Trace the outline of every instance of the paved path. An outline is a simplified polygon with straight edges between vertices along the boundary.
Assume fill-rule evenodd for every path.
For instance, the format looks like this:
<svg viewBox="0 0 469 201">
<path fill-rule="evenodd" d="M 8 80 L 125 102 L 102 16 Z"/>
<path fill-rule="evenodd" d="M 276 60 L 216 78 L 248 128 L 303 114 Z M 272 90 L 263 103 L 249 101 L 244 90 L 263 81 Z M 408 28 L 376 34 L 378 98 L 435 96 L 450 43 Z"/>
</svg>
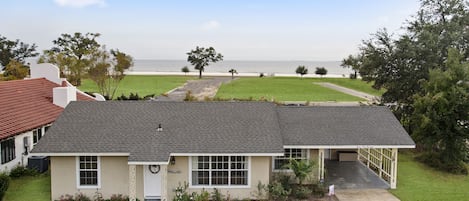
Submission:
<svg viewBox="0 0 469 201">
<path fill-rule="evenodd" d="M 196 80 L 190 80 L 186 82 L 183 86 L 177 88 L 170 91 L 167 96 L 159 96 L 157 99 L 161 101 L 182 101 L 185 99 L 187 91 L 190 91 L 192 95 L 198 100 L 203 100 L 207 97 L 208 98 L 213 98 L 216 94 L 218 90 L 222 83 L 227 83 L 231 81 L 231 77 L 212 77 Z"/>
<path fill-rule="evenodd" d="M 379 98 L 379 97 L 366 93 L 358 91 L 348 88 L 344 87 L 334 84 L 326 82 L 317 82 L 315 84 L 335 90 L 354 96 L 359 97 L 365 99 L 369 102 L 375 102 L 380 99 Z"/>
<path fill-rule="evenodd" d="M 388 191 L 384 189 L 338 189 L 335 191 L 335 195 L 339 201 L 401 201 L 393 195 Z"/>
</svg>

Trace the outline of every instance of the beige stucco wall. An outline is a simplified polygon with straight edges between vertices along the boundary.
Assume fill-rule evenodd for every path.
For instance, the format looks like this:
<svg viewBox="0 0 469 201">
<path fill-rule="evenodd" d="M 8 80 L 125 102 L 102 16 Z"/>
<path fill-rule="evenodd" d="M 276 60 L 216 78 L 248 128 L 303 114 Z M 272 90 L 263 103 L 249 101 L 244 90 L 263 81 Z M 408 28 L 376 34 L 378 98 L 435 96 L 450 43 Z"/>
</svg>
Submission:
<svg viewBox="0 0 469 201">
<path fill-rule="evenodd" d="M 271 161 L 271 157 L 251 157 L 250 171 L 250 186 L 242 188 L 219 188 L 222 194 L 226 195 L 229 194 L 231 199 L 236 199 L 251 198 L 251 193 L 256 190 L 257 185 L 259 181 L 265 184 L 269 183 Z M 179 182 L 182 186 L 185 182 L 189 182 L 189 157 L 175 157 L 176 161 L 175 165 L 168 165 L 168 184 L 167 188 L 168 196 L 168 200 L 172 200 L 174 196 L 174 190 L 179 186 Z M 200 192 L 203 188 L 189 188 L 189 192 Z M 204 189 L 210 192 L 214 189 Z"/>
<path fill-rule="evenodd" d="M 74 195 L 79 192 L 86 194 L 92 198 L 96 192 L 100 192 L 104 198 L 108 198 L 113 194 L 121 194 L 128 195 L 128 179 L 129 175 L 128 162 L 128 157 L 100 157 L 101 179 L 101 188 L 97 189 L 77 189 L 77 176 L 76 157 L 50 157 L 51 165 L 51 193 L 52 199 L 58 199 L 61 195 L 70 194 Z M 143 175 L 140 167 L 140 173 L 142 179 L 136 182 L 143 181 Z M 137 166 L 137 178 L 139 175 L 139 169 Z M 141 185 L 143 191 L 143 182 Z M 143 193 L 139 194 L 143 196 Z"/>
</svg>

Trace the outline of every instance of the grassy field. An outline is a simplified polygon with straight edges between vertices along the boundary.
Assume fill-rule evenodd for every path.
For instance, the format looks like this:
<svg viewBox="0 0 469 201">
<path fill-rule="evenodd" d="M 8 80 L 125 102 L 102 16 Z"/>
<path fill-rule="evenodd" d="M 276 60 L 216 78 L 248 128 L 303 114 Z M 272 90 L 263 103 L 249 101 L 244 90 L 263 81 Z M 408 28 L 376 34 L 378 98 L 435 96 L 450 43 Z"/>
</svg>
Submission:
<svg viewBox="0 0 469 201">
<path fill-rule="evenodd" d="M 159 76 L 127 75 L 121 82 L 118 89 L 115 94 L 115 98 L 123 93 L 127 96 L 131 93 L 137 93 L 141 96 L 149 95 L 152 94 L 159 95 L 168 91 L 184 84 L 188 80 L 193 79 L 196 77 L 186 76 Z M 93 81 L 89 79 L 84 79 L 79 89 L 86 92 L 98 92 L 98 89 L 96 85 Z"/>
<path fill-rule="evenodd" d="M 313 81 L 322 82 L 327 82 L 331 83 L 345 87 L 377 96 L 381 96 L 385 91 L 384 89 L 377 90 L 373 88 L 372 87 L 372 83 L 368 83 L 359 79 L 338 78 L 314 78 Z"/>
<path fill-rule="evenodd" d="M 218 91 L 216 97 L 220 98 L 229 99 L 234 98 L 247 99 L 251 97 L 255 100 L 263 98 L 269 100 L 273 99 L 279 101 L 363 101 L 363 99 L 338 92 L 334 90 L 319 86 L 311 83 L 314 82 L 323 81 L 327 79 L 301 78 L 303 79 L 292 77 L 269 77 L 267 78 L 241 78 L 227 84 L 223 84 Z"/>
<path fill-rule="evenodd" d="M 434 170 L 414 160 L 411 153 L 399 153 L 398 174 L 398 178 L 397 189 L 389 191 L 403 201 L 430 201 L 453 200 L 469 200 L 469 176 L 459 175 L 454 175 L 437 171 Z"/>
<path fill-rule="evenodd" d="M 3 200 L 6 201 L 24 201 L 28 200 L 41 201 L 51 201 L 50 186 L 50 176 L 46 175 L 40 175 L 38 176 L 32 176 L 34 177 L 29 176 L 23 177 L 16 179 L 12 179 L 9 187 L 7 191 Z"/>
</svg>

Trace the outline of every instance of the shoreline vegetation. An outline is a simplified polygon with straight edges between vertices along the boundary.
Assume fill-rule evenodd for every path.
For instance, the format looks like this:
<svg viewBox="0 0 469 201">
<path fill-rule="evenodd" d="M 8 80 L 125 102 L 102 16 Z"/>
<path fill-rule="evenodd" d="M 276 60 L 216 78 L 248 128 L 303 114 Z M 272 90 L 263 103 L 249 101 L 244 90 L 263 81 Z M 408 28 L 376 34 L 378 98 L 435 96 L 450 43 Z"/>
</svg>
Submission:
<svg viewBox="0 0 469 201">
<path fill-rule="evenodd" d="M 184 76 L 191 77 L 198 76 L 198 72 L 194 71 L 193 71 L 186 73 L 182 72 L 150 71 L 129 71 L 124 73 L 124 74 L 129 75 L 150 75 L 173 76 Z M 240 72 L 235 75 L 235 77 L 259 77 L 261 73 L 265 76 L 270 77 L 301 77 L 300 75 L 291 73 L 267 73 L 263 72 L 255 73 L 244 73 Z M 349 78 L 349 75 L 341 74 L 327 74 L 322 76 L 314 74 L 306 74 L 302 77 L 305 78 Z M 220 72 L 204 72 L 204 76 L 211 76 L 230 77 L 233 75 L 232 74 L 228 72 L 224 73 Z"/>
</svg>

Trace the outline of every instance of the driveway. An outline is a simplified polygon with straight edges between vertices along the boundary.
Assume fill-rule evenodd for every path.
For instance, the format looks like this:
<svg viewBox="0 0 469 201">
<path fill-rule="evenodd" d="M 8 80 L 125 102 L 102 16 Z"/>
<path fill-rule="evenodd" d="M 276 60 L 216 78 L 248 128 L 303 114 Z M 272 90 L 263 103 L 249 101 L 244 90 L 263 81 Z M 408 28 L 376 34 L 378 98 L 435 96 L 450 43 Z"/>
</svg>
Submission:
<svg viewBox="0 0 469 201">
<path fill-rule="evenodd" d="M 398 198 L 393 195 L 388 191 L 384 189 L 339 189 L 335 191 L 336 193 L 335 195 L 339 201 L 400 201 Z"/>
<path fill-rule="evenodd" d="M 205 77 L 204 79 L 190 80 L 188 81 L 182 86 L 172 90 L 167 93 L 167 96 L 159 96 L 157 99 L 161 101 L 182 101 L 185 99 L 187 91 L 190 91 L 192 96 L 199 100 L 203 100 L 207 97 L 208 98 L 214 98 L 218 90 L 222 83 L 228 83 L 233 79 L 230 77 Z"/>
</svg>

